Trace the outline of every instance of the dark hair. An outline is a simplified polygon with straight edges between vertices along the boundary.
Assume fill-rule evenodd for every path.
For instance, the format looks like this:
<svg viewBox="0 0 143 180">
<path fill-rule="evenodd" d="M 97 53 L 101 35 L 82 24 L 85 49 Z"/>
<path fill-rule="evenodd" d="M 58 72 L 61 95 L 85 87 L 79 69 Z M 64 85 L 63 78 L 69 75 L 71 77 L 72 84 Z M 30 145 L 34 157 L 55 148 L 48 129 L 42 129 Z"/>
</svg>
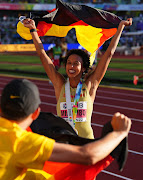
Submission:
<svg viewBox="0 0 143 180">
<path fill-rule="evenodd" d="M 81 57 L 83 62 L 83 66 L 86 70 L 85 69 L 85 73 L 87 73 L 90 66 L 90 61 L 88 53 L 87 54 L 84 50 L 80 49 L 74 49 L 70 50 L 67 54 L 67 55 L 64 59 L 65 67 L 67 63 L 67 59 L 68 59 L 70 55 L 75 54 Z"/>
</svg>

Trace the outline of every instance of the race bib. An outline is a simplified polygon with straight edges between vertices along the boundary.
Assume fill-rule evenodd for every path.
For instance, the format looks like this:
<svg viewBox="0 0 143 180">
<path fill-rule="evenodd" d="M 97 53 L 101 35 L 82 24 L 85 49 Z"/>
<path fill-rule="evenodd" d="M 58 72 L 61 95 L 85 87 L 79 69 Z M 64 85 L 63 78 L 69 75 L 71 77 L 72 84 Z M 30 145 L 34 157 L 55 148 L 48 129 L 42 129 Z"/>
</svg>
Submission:
<svg viewBox="0 0 143 180">
<path fill-rule="evenodd" d="M 78 107 L 77 111 L 76 122 L 85 122 L 86 120 L 87 106 L 87 102 L 85 101 L 82 101 L 78 102 Z M 60 103 L 61 117 L 67 121 L 68 123 L 68 119 L 67 108 L 66 102 L 62 102 Z M 71 102 L 73 108 L 73 106 L 74 102 Z"/>
</svg>

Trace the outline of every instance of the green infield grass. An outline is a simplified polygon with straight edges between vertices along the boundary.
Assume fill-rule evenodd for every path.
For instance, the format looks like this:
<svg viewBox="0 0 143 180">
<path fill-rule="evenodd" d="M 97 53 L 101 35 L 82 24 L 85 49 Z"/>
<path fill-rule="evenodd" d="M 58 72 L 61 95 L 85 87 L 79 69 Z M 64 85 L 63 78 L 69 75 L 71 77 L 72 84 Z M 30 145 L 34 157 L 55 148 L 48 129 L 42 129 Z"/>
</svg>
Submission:
<svg viewBox="0 0 143 180">
<path fill-rule="evenodd" d="M 115 63 L 111 61 L 110 66 L 109 64 L 109 68 L 125 69 L 127 69 L 131 70 L 129 69 L 136 70 L 143 70 L 143 63 L 130 63 L 132 62 L 128 63 L 123 63 L 121 62 Z"/>
<path fill-rule="evenodd" d="M 4 73 L 7 74 L 27 76 L 47 78 L 47 76 L 43 67 L 38 56 L 18 55 L 0 55 L 0 69 L 1 69 L 0 73 Z M 133 77 L 135 74 L 138 75 L 142 73 L 140 72 L 136 72 L 136 70 L 143 70 L 143 60 L 141 59 L 118 59 L 113 58 L 109 66 L 109 68 L 113 68 L 118 69 L 113 71 L 107 70 L 105 77 L 102 81 L 101 84 L 109 84 L 130 87 L 143 88 L 143 84 L 143 80 L 141 79 L 140 81 L 142 84 L 140 84 L 136 86 L 133 85 L 132 80 L 133 82 Z M 64 75 L 65 75 L 65 70 L 62 65 L 62 67 L 58 71 Z M 126 71 L 124 73 L 125 68 L 127 70 L 134 70 L 134 72 Z M 13 70 L 9 72 L 4 72 L 1 70 Z M 122 82 L 122 80 L 125 81 L 131 81 L 129 82 Z M 21 73 L 20 72 L 20 71 L 26 71 Z M 31 74 L 31 72 L 34 72 L 34 74 Z M 108 81 L 106 80 L 109 79 Z M 111 78 L 111 82 L 110 80 Z M 113 82 L 112 80 L 113 78 Z"/>
<path fill-rule="evenodd" d="M 126 62 L 132 62 L 143 63 L 143 59 L 138 59 L 135 57 L 133 58 L 114 58 L 113 57 L 112 62 L 119 62 L 117 61 Z"/>
<path fill-rule="evenodd" d="M 30 55 L 32 56 L 24 55 L 6 55 L 0 54 L 0 62 L 6 62 L 21 63 L 37 63 L 35 64 L 41 63 L 39 57 L 34 55 L 35 56 Z"/>
</svg>

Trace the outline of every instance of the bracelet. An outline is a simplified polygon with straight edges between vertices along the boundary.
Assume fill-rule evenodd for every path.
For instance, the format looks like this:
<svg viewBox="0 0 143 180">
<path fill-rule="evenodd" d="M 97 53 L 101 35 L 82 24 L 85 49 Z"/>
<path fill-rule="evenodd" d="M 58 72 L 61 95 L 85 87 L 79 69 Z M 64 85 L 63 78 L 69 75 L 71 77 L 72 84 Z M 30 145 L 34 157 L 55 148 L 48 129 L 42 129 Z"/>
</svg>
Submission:
<svg viewBox="0 0 143 180">
<path fill-rule="evenodd" d="M 37 32 L 37 30 L 35 29 L 30 29 L 30 32 Z"/>
</svg>

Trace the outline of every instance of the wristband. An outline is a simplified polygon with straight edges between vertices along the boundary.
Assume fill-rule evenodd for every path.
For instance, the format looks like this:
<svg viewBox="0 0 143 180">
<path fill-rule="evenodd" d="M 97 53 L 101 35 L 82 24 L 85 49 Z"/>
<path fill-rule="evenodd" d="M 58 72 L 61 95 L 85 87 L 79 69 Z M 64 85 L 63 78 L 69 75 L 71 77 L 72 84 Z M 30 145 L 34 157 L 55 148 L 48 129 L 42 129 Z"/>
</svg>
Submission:
<svg viewBox="0 0 143 180">
<path fill-rule="evenodd" d="M 30 32 L 37 32 L 37 30 L 35 29 L 30 29 Z"/>
</svg>

